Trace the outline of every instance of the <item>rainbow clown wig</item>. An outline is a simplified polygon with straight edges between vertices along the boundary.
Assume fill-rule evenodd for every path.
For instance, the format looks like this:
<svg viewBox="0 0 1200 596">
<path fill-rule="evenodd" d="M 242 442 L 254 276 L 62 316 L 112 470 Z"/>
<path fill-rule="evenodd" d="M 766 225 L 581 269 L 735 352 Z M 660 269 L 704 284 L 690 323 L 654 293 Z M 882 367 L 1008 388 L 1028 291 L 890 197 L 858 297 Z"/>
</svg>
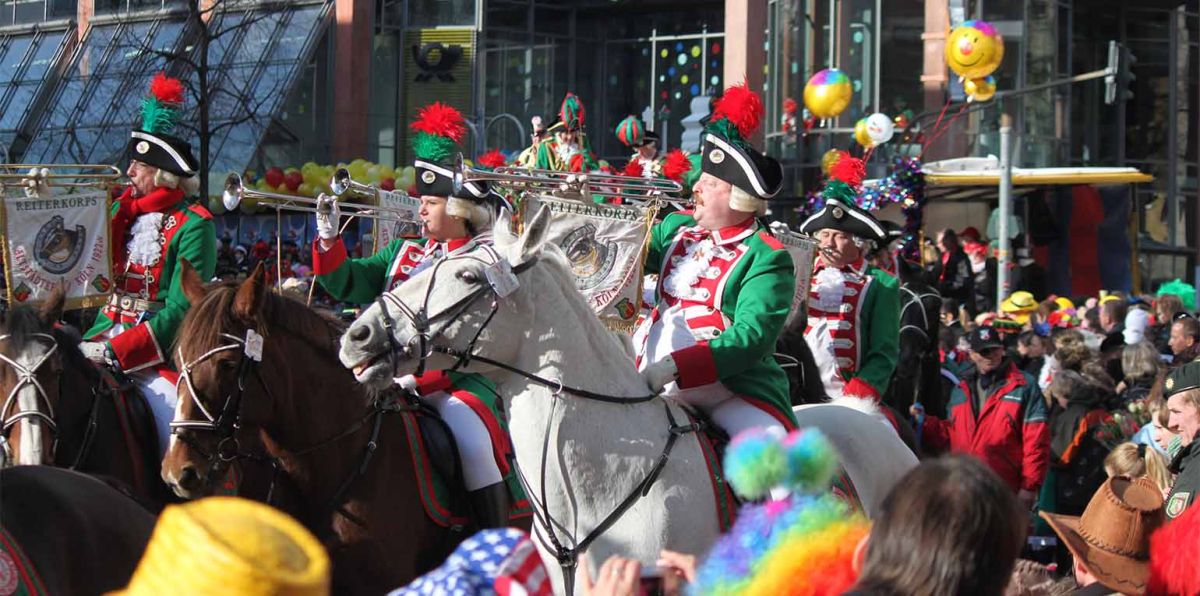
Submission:
<svg viewBox="0 0 1200 596">
<path fill-rule="evenodd" d="M 785 499 L 744 505 L 733 528 L 716 543 L 699 569 L 693 593 L 701 595 L 761 595 L 765 596 L 840 595 L 855 584 L 859 572 L 856 554 L 868 533 L 870 522 L 828 491 L 838 467 L 837 455 L 827 439 L 815 428 L 791 432 L 785 438 L 764 430 L 751 430 L 739 434 L 730 445 L 725 458 L 725 471 L 734 490 L 745 499 L 763 499 L 777 486 L 787 487 L 793 493 Z"/>
</svg>

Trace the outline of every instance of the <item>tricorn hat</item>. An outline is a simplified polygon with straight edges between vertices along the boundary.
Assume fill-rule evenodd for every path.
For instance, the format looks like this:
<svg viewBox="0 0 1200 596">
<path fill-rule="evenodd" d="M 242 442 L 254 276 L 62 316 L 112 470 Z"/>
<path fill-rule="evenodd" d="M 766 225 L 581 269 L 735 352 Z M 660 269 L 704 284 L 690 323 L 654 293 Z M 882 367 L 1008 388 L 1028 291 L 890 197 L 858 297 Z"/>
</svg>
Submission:
<svg viewBox="0 0 1200 596">
<path fill-rule="evenodd" d="M 842 231 L 865 240 L 870 240 L 882 245 L 889 241 L 886 229 L 874 216 L 857 204 L 857 194 L 865 174 L 865 167 L 862 161 L 845 154 L 828 168 L 830 178 L 821 194 L 825 202 L 823 206 L 800 225 L 800 232 L 814 236 L 819 230 L 830 229 Z"/>
<path fill-rule="evenodd" d="M 181 81 L 158 72 L 152 79 L 148 96 L 143 99 L 141 107 L 142 117 L 141 127 L 131 130 L 129 149 L 131 159 L 142 162 L 188 179 L 196 174 L 199 162 L 193 155 L 189 143 L 171 133 L 177 124 L 183 99 L 183 87 Z"/>
<path fill-rule="evenodd" d="M 733 188 L 730 200 L 730 208 L 743 212 L 756 212 L 765 206 L 765 201 L 773 197 L 780 191 L 783 181 L 783 169 L 778 161 L 754 149 L 747 140 L 759 127 L 763 111 L 761 98 L 742 83 L 729 88 L 715 103 L 711 119 L 705 128 L 706 134 L 701 154 L 702 158 L 701 171 L 731 184 Z"/>
<path fill-rule="evenodd" d="M 1081 517 L 1062 515 L 1042 511 L 1040 515 L 1063 541 L 1074 557 L 1085 565 L 1090 573 L 1107 588 L 1125 594 L 1144 594 L 1149 580 L 1150 537 L 1152 533 L 1164 523 L 1163 498 L 1162 493 L 1153 482 L 1143 476 L 1135 479 L 1118 476 L 1107 480 L 1091 499 Z"/>
</svg>

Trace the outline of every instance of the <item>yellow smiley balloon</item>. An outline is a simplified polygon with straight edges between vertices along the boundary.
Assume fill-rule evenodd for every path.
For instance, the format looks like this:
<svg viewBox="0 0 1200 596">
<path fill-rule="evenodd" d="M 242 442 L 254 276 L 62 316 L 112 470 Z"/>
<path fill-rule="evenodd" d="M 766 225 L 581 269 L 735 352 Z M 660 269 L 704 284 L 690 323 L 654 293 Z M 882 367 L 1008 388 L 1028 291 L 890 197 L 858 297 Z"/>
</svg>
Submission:
<svg viewBox="0 0 1200 596">
<path fill-rule="evenodd" d="M 963 84 L 965 93 L 969 96 L 972 101 L 984 102 L 993 98 L 997 90 L 995 78 L 991 75 L 983 78 L 971 79 L 965 80 Z"/>
<path fill-rule="evenodd" d="M 981 20 L 968 20 L 951 31 L 945 44 L 945 55 L 948 66 L 957 74 L 965 79 L 976 79 L 988 76 L 998 68 L 1003 58 L 1004 50 L 1003 38 L 991 24 Z"/>
</svg>

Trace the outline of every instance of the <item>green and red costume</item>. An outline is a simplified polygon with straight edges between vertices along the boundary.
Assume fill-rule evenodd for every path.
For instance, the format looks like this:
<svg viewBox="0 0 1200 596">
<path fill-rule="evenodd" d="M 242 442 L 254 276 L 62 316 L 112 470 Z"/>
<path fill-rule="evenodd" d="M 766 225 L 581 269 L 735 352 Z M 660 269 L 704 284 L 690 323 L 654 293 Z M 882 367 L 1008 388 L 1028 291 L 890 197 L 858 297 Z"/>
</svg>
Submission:
<svg viewBox="0 0 1200 596">
<path fill-rule="evenodd" d="M 898 280 L 887 272 L 868 264 L 861 258 L 831 276 L 823 273 L 829 266 L 819 256 L 815 262 L 809 299 L 806 338 L 819 365 L 827 356 L 832 356 L 831 367 L 821 368 L 827 393 L 832 397 L 843 395 L 878 399 L 886 390 L 897 363 L 900 309 Z M 827 376 L 826 368 L 835 368 L 836 375 Z M 837 296 L 831 302 L 830 295 Z"/>
<path fill-rule="evenodd" d="M 108 303 L 100 311 L 93 326 L 84 336 L 86 340 L 102 340 L 106 338 L 119 367 L 128 373 L 157 366 L 161 370 L 168 366 L 176 333 L 190 305 L 181 288 L 180 264 L 186 259 L 203 279 L 212 279 L 216 265 L 216 238 L 212 215 L 205 207 L 185 201 L 183 190 L 157 188 L 144 197 L 134 198 L 129 188 L 111 208 L 111 232 L 114 287 Z M 133 226 L 142 216 L 162 213 L 157 241 L 161 249 L 160 257 L 153 263 L 133 262 L 128 255 Z"/>
<path fill-rule="evenodd" d="M 718 385 L 765 412 L 789 430 L 797 426 L 791 407 L 787 376 L 774 359 L 775 344 L 789 312 L 795 285 L 794 264 L 788 252 L 754 217 L 748 217 L 743 223 L 713 232 L 699 226 L 688 211 L 669 214 L 653 228 L 645 271 L 660 274 L 655 307 L 634 337 L 640 360 L 646 355 L 653 327 L 660 324 L 664 309 L 679 307 L 695 342 L 670 353 L 678 370 L 677 386 L 683 390 Z M 695 279 L 676 279 L 681 275 Z"/>
</svg>

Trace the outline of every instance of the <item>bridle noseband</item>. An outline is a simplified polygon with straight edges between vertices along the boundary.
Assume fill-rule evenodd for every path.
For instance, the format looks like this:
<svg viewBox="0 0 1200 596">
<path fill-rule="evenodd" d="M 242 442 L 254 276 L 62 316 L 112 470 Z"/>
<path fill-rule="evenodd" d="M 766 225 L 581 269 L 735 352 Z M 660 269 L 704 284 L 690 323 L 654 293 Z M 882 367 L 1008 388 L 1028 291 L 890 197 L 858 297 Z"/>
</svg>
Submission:
<svg viewBox="0 0 1200 596">
<path fill-rule="evenodd" d="M 32 333 L 30 337 L 47 340 L 51 346 L 30 368 L 0 353 L 0 360 L 11 367 L 17 376 L 17 380 L 0 409 L 0 416 L 4 416 L 0 424 L 2 437 L 7 437 L 12 427 L 21 421 L 27 419 L 38 419 L 47 425 L 57 443 L 58 431 L 53 404 L 37 377 L 38 370 L 57 352 L 58 343 L 52 335 L 44 333 Z M 37 400 L 34 409 L 22 410 L 17 397 L 20 391 L 26 385 L 31 385 L 35 390 Z M 0 335 L 0 341 L 11 339 L 11 334 Z M 42 411 L 37 404 L 44 404 L 47 411 Z M 12 414 L 8 414 L 15 404 L 17 411 Z M 3 448 L 8 449 L 7 440 Z"/>
</svg>

